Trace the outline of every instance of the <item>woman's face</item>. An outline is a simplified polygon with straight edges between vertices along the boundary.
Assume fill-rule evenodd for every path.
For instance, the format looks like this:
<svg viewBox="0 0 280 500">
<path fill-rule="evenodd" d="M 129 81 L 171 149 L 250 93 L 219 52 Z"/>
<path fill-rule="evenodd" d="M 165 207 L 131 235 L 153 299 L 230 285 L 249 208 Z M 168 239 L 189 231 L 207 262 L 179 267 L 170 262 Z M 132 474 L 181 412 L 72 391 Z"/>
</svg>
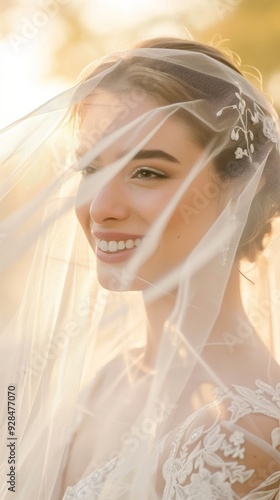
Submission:
<svg viewBox="0 0 280 500">
<path fill-rule="evenodd" d="M 94 176 L 118 158 L 126 151 L 131 150 L 152 126 L 146 125 L 140 129 L 125 135 L 108 148 L 84 170 L 77 195 L 76 214 L 97 259 L 97 271 L 100 284 L 105 288 L 113 290 L 123 289 L 144 290 L 150 283 L 154 283 L 182 262 L 200 240 L 217 216 L 218 212 L 218 198 L 211 187 L 213 183 L 212 166 L 207 164 L 183 194 L 166 224 L 165 228 L 153 252 L 138 269 L 129 285 L 126 276 L 126 270 L 129 262 L 143 243 L 144 236 L 152 229 L 144 243 L 148 247 L 153 243 L 153 224 L 170 202 L 203 152 L 195 143 L 185 124 L 174 117 L 169 117 L 153 136 L 122 169 L 85 203 L 83 199 L 84 188 L 94 181 Z M 113 130 L 117 130 L 142 114 L 159 107 L 150 97 L 133 102 L 130 94 L 117 95 L 103 91 L 90 98 L 86 105 L 80 132 L 81 139 L 78 156 L 89 149 L 89 145 L 108 135 Z M 158 114 L 154 122 L 153 127 L 158 121 Z"/>
</svg>

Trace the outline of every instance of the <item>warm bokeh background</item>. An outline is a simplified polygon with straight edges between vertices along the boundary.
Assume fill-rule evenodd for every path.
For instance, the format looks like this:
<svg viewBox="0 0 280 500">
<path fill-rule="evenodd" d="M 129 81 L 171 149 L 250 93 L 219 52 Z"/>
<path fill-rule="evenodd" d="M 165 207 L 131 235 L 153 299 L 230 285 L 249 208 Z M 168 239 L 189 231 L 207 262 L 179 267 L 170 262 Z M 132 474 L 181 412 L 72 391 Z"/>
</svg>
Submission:
<svg viewBox="0 0 280 500">
<path fill-rule="evenodd" d="M 83 67 L 91 61 L 112 51 L 126 49 L 141 39 L 160 35 L 191 36 L 197 40 L 209 42 L 214 37 L 220 36 L 224 41 L 223 45 L 239 55 L 245 68 L 249 65 L 257 68 L 263 75 L 265 91 L 273 98 L 276 105 L 280 109 L 280 0 L 0 0 L 0 58 L 1 68 L 0 91 L 0 127 L 10 122 L 72 84 Z"/>
</svg>

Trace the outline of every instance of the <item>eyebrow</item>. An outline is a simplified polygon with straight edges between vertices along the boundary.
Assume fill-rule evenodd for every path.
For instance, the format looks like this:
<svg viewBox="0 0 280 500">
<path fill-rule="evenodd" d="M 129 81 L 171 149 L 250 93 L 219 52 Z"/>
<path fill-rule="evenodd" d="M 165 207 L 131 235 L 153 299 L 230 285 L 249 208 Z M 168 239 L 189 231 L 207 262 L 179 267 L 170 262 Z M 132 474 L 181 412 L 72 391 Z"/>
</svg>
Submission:
<svg viewBox="0 0 280 500">
<path fill-rule="evenodd" d="M 160 159 L 175 163 L 180 163 L 178 159 L 166 152 L 161 150 L 140 150 L 132 159 L 132 161 L 136 160 L 151 159 Z"/>
<path fill-rule="evenodd" d="M 150 159 L 159 159 L 179 164 L 180 163 L 178 159 L 170 154 L 162 150 L 149 150 L 145 149 L 147 150 L 142 150 L 137 153 L 136 154 L 131 160 L 132 161 Z M 88 152 L 88 150 L 84 149 L 80 146 L 76 151 L 75 153 L 77 157 L 82 156 Z M 130 151 L 124 151 L 124 152 L 118 155 L 117 158 L 121 158 L 123 155 L 128 153 Z M 99 156 L 94 160 L 99 161 L 101 161 L 100 160 Z"/>
</svg>

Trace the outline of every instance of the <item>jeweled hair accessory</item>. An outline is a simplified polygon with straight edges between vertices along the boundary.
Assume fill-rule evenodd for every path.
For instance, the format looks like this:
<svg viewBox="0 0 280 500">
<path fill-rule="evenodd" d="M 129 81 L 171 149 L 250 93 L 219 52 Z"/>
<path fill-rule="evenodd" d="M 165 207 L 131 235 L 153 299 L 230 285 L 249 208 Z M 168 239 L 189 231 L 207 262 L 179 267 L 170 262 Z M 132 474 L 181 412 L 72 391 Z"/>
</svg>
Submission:
<svg viewBox="0 0 280 500">
<path fill-rule="evenodd" d="M 236 104 L 224 107 L 216 113 L 217 116 L 221 116 L 225 109 L 233 109 L 237 110 L 239 117 L 236 124 L 232 130 L 230 136 L 232 140 L 237 141 L 240 139 L 240 133 L 243 133 L 246 143 L 245 149 L 240 146 L 235 150 L 235 155 L 236 159 L 240 159 L 246 156 L 251 160 L 255 149 L 254 142 L 255 135 L 252 130 L 253 126 L 261 122 L 263 125 L 263 135 L 273 143 L 277 144 L 277 131 L 276 124 L 271 116 L 265 115 L 262 109 L 255 102 L 253 106 L 253 111 L 249 108 L 243 96 L 242 90 L 239 84 L 236 82 L 240 92 L 234 92 L 239 102 Z"/>
</svg>

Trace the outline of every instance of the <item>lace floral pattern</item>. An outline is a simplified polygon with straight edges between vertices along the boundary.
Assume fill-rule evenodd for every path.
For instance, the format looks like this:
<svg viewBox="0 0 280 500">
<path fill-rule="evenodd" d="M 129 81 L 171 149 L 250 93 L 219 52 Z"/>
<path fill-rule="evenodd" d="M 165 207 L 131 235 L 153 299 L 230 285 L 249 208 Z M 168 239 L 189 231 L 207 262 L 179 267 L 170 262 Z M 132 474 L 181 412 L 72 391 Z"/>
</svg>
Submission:
<svg viewBox="0 0 280 500">
<path fill-rule="evenodd" d="M 238 119 L 234 127 L 231 132 L 231 140 L 235 141 L 239 141 L 241 133 L 245 140 L 246 147 L 244 148 L 238 146 L 235 152 L 235 158 L 240 159 L 246 156 L 252 161 L 252 155 L 255 151 L 255 147 L 254 143 L 255 137 L 253 130 L 254 125 L 262 122 L 263 130 L 263 135 L 273 143 L 277 144 L 277 131 L 276 124 L 270 116 L 265 115 L 261 108 L 255 103 L 254 104 L 253 110 L 247 107 L 247 104 L 243 97 L 242 89 L 236 81 L 236 84 L 240 91 L 235 93 L 237 100 L 237 104 L 224 107 L 216 113 L 217 116 L 221 116 L 225 109 L 232 109 L 237 111 L 238 115 Z"/>
<path fill-rule="evenodd" d="M 68 488 L 64 497 L 63 496 L 63 500 L 71 500 L 80 499 L 85 500 L 89 499 L 92 500 L 97 500 L 99 496 L 100 490 L 102 488 L 106 478 L 109 474 L 114 468 L 117 461 L 117 457 L 111 460 L 106 464 L 102 467 L 94 471 L 90 476 L 83 479 L 72 488 Z"/>
<path fill-rule="evenodd" d="M 190 415 L 179 428 L 175 436 L 170 440 L 172 433 L 163 437 L 157 444 L 152 457 L 151 474 L 155 474 L 161 466 L 165 485 L 162 500 L 183 500 L 187 499 L 198 500 L 235 500 L 239 498 L 246 500 L 280 500 L 280 470 L 272 470 L 270 475 L 254 488 L 252 481 L 252 490 L 241 497 L 234 492 L 233 484 L 243 484 L 253 476 L 255 469 L 248 469 L 238 462 L 246 457 L 245 446 L 246 432 L 236 424 L 242 417 L 253 414 L 264 415 L 276 420 L 276 425 L 271 434 L 270 450 L 274 450 L 275 462 L 280 460 L 280 454 L 276 449 L 280 444 L 280 382 L 275 388 L 258 380 L 256 384 L 256 391 L 236 384 L 227 389 L 215 389 L 215 402 Z M 116 463 L 111 460 L 106 466 L 96 471 L 72 488 L 68 488 L 64 500 L 82 499 L 86 500 L 98 498 L 98 491 L 105 482 L 110 480 L 109 476 Z M 205 409 L 213 407 L 226 402 L 229 415 L 226 421 L 217 417 L 209 427 L 202 425 L 195 428 L 193 426 L 201 414 Z M 108 496 L 108 498 L 121 498 L 121 496 Z"/>
</svg>

